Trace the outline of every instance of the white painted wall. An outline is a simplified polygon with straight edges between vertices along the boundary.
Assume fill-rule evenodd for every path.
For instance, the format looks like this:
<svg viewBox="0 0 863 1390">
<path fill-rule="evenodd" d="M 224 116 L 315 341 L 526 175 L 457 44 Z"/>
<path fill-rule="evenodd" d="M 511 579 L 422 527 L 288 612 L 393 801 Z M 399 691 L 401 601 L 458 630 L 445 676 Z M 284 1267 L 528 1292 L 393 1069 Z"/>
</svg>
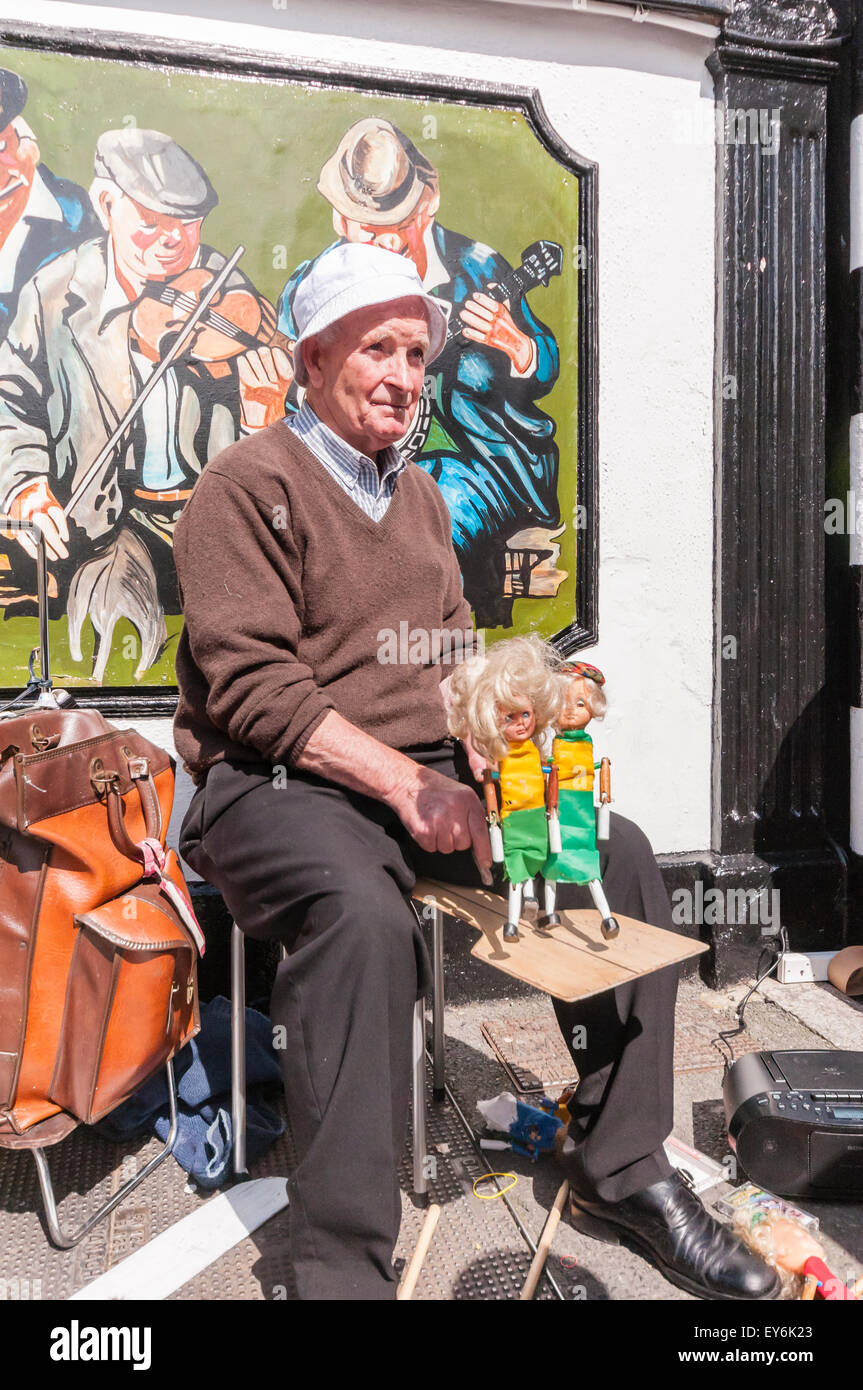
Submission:
<svg viewBox="0 0 863 1390">
<path fill-rule="evenodd" d="M 597 751 L 611 755 L 616 808 L 643 824 L 657 852 L 706 849 L 710 841 L 710 731 L 712 683 L 714 240 L 714 146 L 711 136 L 712 84 L 704 66 L 711 39 L 608 14 L 447 0 L 288 0 L 285 6 L 264 0 L 154 0 L 125 7 L 29 0 L 27 21 L 229 44 L 283 54 L 537 87 L 562 138 L 600 167 L 600 643 L 590 656 L 606 671 L 611 711 L 594 733 Z M 143 732 L 170 747 L 169 721 L 142 721 Z M 22 18 L 20 0 L 0 0 L 0 17 Z M 185 778 L 178 788 L 176 825 L 191 792 Z"/>
</svg>

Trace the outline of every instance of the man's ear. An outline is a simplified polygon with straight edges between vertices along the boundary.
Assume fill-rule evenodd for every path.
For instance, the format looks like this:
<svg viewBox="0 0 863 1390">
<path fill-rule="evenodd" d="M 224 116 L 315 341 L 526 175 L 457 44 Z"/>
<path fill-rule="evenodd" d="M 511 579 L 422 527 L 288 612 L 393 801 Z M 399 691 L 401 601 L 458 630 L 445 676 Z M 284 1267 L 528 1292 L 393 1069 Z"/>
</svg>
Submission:
<svg viewBox="0 0 863 1390">
<path fill-rule="evenodd" d="M 312 337 L 304 342 L 300 348 L 308 379 L 308 386 L 314 389 L 323 385 L 324 375 L 321 369 L 321 345 L 319 337 Z"/>
</svg>

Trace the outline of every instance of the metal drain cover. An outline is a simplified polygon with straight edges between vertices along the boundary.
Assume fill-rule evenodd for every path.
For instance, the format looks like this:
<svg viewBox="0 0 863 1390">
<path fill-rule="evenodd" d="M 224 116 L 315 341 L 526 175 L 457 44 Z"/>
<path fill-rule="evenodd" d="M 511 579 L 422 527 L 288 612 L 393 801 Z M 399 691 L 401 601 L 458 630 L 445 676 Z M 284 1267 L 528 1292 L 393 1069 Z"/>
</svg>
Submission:
<svg viewBox="0 0 863 1390">
<path fill-rule="evenodd" d="M 541 1094 L 546 1091 L 558 1092 L 566 1086 L 574 1085 L 578 1078 L 574 1064 L 565 1044 L 555 1017 L 544 1014 L 503 1022 L 482 1022 L 481 1032 L 497 1056 L 516 1089 L 523 1094 Z"/>
</svg>

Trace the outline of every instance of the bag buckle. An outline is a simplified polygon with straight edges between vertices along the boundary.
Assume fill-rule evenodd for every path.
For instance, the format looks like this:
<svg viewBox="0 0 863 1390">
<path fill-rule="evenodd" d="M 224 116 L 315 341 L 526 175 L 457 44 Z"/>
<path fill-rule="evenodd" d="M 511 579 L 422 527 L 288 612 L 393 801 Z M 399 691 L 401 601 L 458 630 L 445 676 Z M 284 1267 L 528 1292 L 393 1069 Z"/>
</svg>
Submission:
<svg viewBox="0 0 863 1390">
<path fill-rule="evenodd" d="M 113 770 L 106 770 L 101 758 L 97 757 L 91 760 L 89 775 L 90 782 L 99 797 L 105 796 L 112 791 L 119 791 L 120 779 L 119 771 Z"/>
<path fill-rule="evenodd" d="M 44 752 L 57 747 L 60 741 L 60 733 L 56 732 L 52 734 L 44 734 L 38 724 L 35 723 L 30 726 L 30 733 L 32 745 L 36 752 Z"/>
<path fill-rule="evenodd" d="M 147 758 L 143 756 L 131 756 L 127 758 L 129 776 L 133 780 L 149 776 L 149 764 Z"/>
</svg>

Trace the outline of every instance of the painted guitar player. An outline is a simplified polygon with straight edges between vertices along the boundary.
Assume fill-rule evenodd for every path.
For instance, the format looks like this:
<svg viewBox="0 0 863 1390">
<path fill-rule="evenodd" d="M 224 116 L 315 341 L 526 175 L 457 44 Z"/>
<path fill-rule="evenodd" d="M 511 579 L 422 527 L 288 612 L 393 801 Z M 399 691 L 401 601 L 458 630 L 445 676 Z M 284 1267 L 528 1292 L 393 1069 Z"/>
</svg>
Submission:
<svg viewBox="0 0 863 1390">
<path fill-rule="evenodd" d="M 559 527 L 558 456 L 554 421 L 535 402 L 550 391 L 559 373 L 559 351 L 553 334 L 533 315 L 525 293 L 561 271 L 561 248 L 553 242 L 537 242 L 524 253 L 523 264 L 514 271 L 501 254 L 435 221 L 440 201 L 438 172 L 403 132 L 387 121 L 373 116 L 352 124 L 321 171 L 317 188 L 333 208 L 333 225 L 340 241 L 372 243 L 412 258 L 427 291 L 452 304 L 448 344 L 426 379 L 423 398 L 401 451 L 433 476 L 447 501 L 465 592 L 480 627 L 510 626 L 515 593 L 554 592 L 567 575 L 552 568 L 543 591 L 529 588 L 531 566 L 560 552 L 552 540 Z M 297 337 L 292 308 L 296 290 L 315 260 L 301 263 L 285 285 L 279 303 L 279 330 L 290 339 Z"/>
</svg>

